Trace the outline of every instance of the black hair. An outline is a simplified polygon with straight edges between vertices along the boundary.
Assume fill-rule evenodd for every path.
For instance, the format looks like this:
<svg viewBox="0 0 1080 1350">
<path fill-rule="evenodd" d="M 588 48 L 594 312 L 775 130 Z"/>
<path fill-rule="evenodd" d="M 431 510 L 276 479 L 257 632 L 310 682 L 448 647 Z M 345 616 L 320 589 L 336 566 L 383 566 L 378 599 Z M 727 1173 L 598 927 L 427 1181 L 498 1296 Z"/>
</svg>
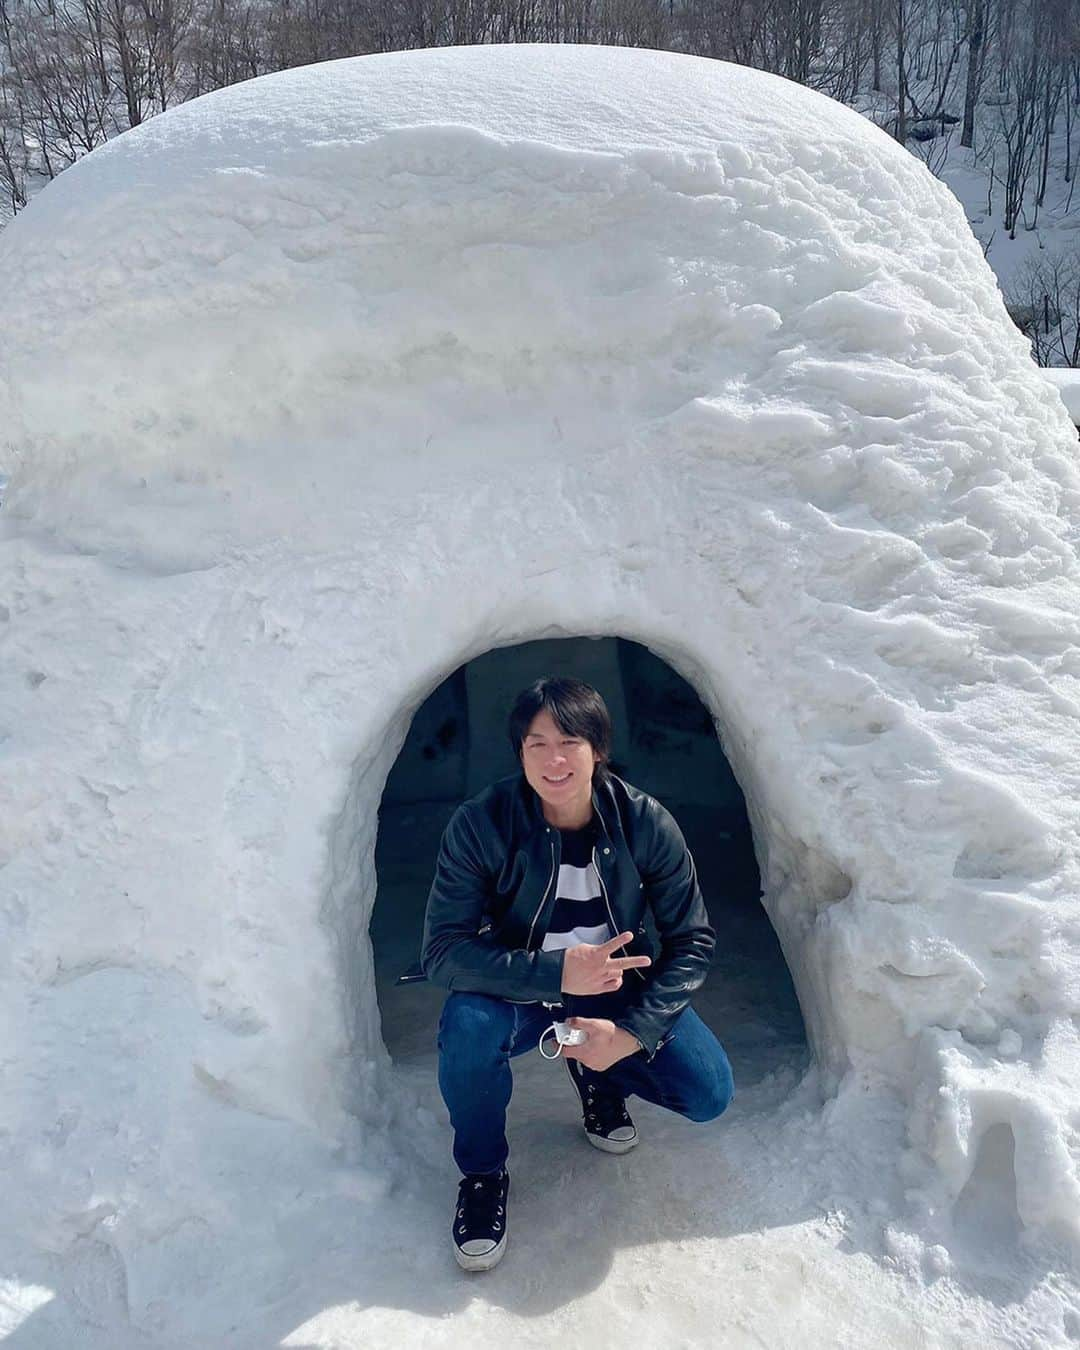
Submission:
<svg viewBox="0 0 1080 1350">
<path fill-rule="evenodd" d="M 593 774 L 594 782 L 602 782 L 607 775 L 611 751 L 612 729 L 611 718 L 603 698 L 595 688 L 576 678 L 547 676 L 537 680 L 517 696 L 510 712 L 508 730 L 515 755 L 518 759 L 528 730 L 538 712 L 546 709 L 560 729 L 567 735 L 583 738 L 591 747 L 597 759 Z"/>
</svg>

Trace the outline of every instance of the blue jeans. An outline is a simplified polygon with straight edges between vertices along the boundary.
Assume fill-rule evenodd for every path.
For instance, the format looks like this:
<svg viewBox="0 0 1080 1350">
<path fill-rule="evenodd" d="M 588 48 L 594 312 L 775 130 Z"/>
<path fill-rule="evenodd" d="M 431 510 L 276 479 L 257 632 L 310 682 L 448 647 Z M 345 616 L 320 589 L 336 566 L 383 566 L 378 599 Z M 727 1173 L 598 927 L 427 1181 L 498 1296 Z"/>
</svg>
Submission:
<svg viewBox="0 0 1080 1350">
<path fill-rule="evenodd" d="M 446 1000 L 438 1028 L 439 1084 L 454 1130 L 453 1156 L 462 1173 L 490 1173 L 500 1171 L 509 1154 L 505 1131 L 506 1111 L 513 1091 L 510 1059 L 536 1049 L 541 1035 L 557 1015 L 617 1016 L 618 1007 L 594 998 L 554 1012 L 540 1004 L 519 1004 L 483 994 L 451 993 Z M 730 1103 L 734 1090 L 730 1065 L 721 1044 L 690 1007 L 678 1016 L 667 1039 L 650 1062 L 642 1050 L 621 1060 L 603 1073 L 585 1070 L 607 1092 L 623 1098 L 635 1095 L 698 1122 L 718 1117 Z"/>
</svg>

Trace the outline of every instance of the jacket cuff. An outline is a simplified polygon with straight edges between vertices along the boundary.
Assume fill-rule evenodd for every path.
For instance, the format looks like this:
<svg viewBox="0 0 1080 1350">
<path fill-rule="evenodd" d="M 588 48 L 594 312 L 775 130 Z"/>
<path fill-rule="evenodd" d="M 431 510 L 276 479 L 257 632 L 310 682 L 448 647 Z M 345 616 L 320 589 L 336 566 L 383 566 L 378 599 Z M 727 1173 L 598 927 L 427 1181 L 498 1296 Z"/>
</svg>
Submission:
<svg viewBox="0 0 1080 1350">
<path fill-rule="evenodd" d="M 565 950 L 560 949 L 551 951 L 541 951 L 536 954 L 535 972 L 537 985 L 542 1000 L 557 1003 L 561 1002 L 563 997 L 561 988 Z"/>
<path fill-rule="evenodd" d="M 633 1036 L 640 1044 L 647 1059 L 651 1061 L 665 1038 L 663 1035 L 658 1036 L 654 1033 L 647 1032 L 633 1015 L 634 1010 L 630 1009 L 625 1012 L 622 1017 L 614 1021 L 614 1025 L 623 1029 Z"/>
</svg>

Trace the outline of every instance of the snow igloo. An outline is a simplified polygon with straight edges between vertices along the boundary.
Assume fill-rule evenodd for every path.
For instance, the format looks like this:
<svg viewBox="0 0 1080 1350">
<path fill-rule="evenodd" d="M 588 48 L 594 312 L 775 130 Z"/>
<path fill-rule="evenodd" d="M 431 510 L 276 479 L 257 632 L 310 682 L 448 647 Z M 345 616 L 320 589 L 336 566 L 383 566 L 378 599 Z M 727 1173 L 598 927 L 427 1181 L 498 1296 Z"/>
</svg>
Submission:
<svg viewBox="0 0 1080 1350">
<path fill-rule="evenodd" d="M 708 710 L 747 805 L 767 913 L 791 971 L 825 1098 L 854 1085 L 902 1104 L 908 1174 L 946 1208 L 964 1189 L 989 1131 L 1012 1133 L 1016 1208 L 1025 1230 L 1078 1240 L 1080 637 L 1080 475 L 1071 420 L 1031 360 L 956 200 L 914 157 L 852 111 L 782 79 L 722 62 L 626 49 L 527 46 L 430 50 L 330 62 L 239 84 L 170 111 L 96 151 L 55 180 L 0 236 L 0 277 L 6 297 L 0 418 L 5 473 L 1 828 L 5 1142 L 21 1158 L 16 1202 L 58 1251 L 75 1213 L 146 1235 L 227 1166 L 271 1169 L 251 1140 L 272 1120 L 392 1165 L 406 1093 L 383 1046 L 369 938 L 380 795 L 417 707 L 449 673 L 484 652 L 545 638 L 620 638 L 651 649 L 691 685 Z"/>
</svg>

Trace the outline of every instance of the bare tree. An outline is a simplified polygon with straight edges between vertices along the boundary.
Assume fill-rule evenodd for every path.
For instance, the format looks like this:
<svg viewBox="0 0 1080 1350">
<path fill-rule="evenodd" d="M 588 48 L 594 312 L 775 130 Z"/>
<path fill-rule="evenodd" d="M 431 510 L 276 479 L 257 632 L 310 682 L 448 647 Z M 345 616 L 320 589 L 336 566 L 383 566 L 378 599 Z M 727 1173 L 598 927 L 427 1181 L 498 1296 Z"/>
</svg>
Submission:
<svg viewBox="0 0 1080 1350">
<path fill-rule="evenodd" d="M 0 191 L 3 195 L 3 205 L 0 209 L 1 216 L 13 215 L 26 205 L 31 168 L 28 159 L 26 132 L 21 102 L 9 87 L 7 79 L 0 76 Z"/>
<path fill-rule="evenodd" d="M 991 172 L 991 194 L 1000 185 L 1007 230 L 1034 223 L 1052 177 L 1051 139 L 1063 125 L 1067 181 L 1073 180 L 1074 119 L 1080 106 L 1080 0 L 0 0 L 0 198 L 18 210 L 38 177 L 53 175 L 109 137 L 187 98 L 270 71 L 353 54 L 453 44 L 526 41 L 627 44 L 692 52 L 770 70 L 862 107 L 935 168 L 945 159 L 949 127 L 962 116 L 961 144 L 977 150 Z"/>
<path fill-rule="evenodd" d="M 1073 367 L 1080 366 L 1080 256 L 1074 251 L 1063 255 L 1040 253 L 1018 272 L 1009 290 L 1007 304 L 1014 321 L 1030 340 L 1034 359 L 1040 366 L 1063 365 Z"/>
<path fill-rule="evenodd" d="M 1013 239 L 1031 190 L 1033 173 L 1048 159 L 1050 142 L 1066 73 L 1060 46 L 1052 31 L 1062 18 L 1057 0 L 1009 0 L 1000 10 L 1004 40 L 1000 79 L 1008 97 L 998 104 L 998 129 L 1005 148 L 1004 197 L 1004 225 Z M 1035 199 L 1040 201 L 1045 185 L 1036 184 Z M 1037 212 L 1028 225 L 1032 228 L 1037 218 Z M 1018 14 L 1022 2 L 1024 14 Z"/>
<path fill-rule="evenodd" d="M 102 86 L 100 69 L 91 45 L 87 41 L 74 14 L 52 6 L 47 0 L 32 0 L 23 9 L 9 51 L 8 87 L 19 106 L 21 122 L 28 138 L 33 142 L 41 170 L 49 179 L 103 142 L 117 129 L 110 107 L 110 90 Z"/>
<path fill-rule="evenodd" d="M 192 97 L 265 73 L 270 69 L 265 60 L 263 25 L 250 0 L 210 0 L 193 17 L 186 49 L 187 62 L 186 95 Z"/>
</svg>

